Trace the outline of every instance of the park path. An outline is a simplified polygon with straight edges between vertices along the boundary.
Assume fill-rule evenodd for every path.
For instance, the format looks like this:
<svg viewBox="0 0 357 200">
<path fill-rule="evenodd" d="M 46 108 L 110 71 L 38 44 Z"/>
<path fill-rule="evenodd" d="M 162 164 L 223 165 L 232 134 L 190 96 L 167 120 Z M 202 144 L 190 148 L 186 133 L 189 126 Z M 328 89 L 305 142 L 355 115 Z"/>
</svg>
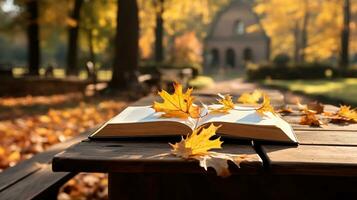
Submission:
<svg viewBox="0 0 357 200">
<path fill-rule="evenodd" d="M 215 94 L 219 93 L 224 94 L 230 94 L 234 96 L 238 96 L 244 92 L 251 92 L 256 89 L 260 89 L 267 93 L 271 97 L 272 101 L 278 104 L 292 104 L 296 103 L 297 98 L 302 102 L 308 102 L 313 100 L 300 95 L 297 95 L 287 91 L 283 91 L 260 86 L 259 84 L 245 81 L 244 78 L 234 78 L 234 79 L 215 81 L 215 84 L 208 87 L 197 90 L 197 93 L 204 93 Z"/>
</svg>

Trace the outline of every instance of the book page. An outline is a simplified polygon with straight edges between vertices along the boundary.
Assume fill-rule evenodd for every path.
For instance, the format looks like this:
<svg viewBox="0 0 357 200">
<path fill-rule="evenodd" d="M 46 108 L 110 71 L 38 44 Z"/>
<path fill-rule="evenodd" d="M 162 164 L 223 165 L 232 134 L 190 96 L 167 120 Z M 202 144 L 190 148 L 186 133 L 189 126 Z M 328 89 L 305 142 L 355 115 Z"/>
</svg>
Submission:
<svg viewBox="0 0 357 200">
<path fill-rule="evenodd" d="M 192 129 L 194 128 L 196 122 L 197 121 L 191 118 L 187 119 L 175 118 L 165 118 L 161 117 L 161 115 L 163 113 L 157 112 L 149 106 L 131 106 L 129 107 L 128 107 L 119 114 L 113 118 L 109 121 L 108 120 L 108 124 L 132 123 L 145 122 L 156 122 L 165 121 L 176 122 L 181 123 L 186 125 Z"/>
<path fill-rule="evenodd" d="M 235 123 L 240 124 L 254 125 L 261 126 L 259 125 L 268 126 L 273 126 L 277 127 L 283 131 L 290 138 L 294 141 L 296 141 L 293 131 L 290 125 L 285 121 L 279 117 L 269 112 L 264 115 L 265 116 L 260 116 L 253 107 L 248 107 L 236 106 L 234 110 L 230 110 L 229 113 L 211 113 L 202 118 L 199 122 L 199 126 L 200 125 L 217 122 Z M 209 108 L 219 108 L 221 105 L 210 105 Z"/>
</svg>

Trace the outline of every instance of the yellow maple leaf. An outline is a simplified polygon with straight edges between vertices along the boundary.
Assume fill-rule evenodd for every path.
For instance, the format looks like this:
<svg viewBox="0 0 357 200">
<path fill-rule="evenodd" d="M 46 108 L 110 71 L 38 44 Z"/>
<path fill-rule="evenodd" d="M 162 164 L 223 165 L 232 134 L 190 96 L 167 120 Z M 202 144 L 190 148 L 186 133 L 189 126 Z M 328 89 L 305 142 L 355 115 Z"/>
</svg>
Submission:
<svg viewBox="0 0 357 200">
<path fill-rule="evenodd" d="M 213 112 L 226 113 L 233 109 L 234 109 L 235 105 L 232 100 L 232 96 L 228 95 L 230 94 L 224 95 L 219 94 L 217 95 L 221 98 L 216 100 L 222 105 L 222 107 L 215 109 L 211 109 Z"/>
<path fill-rule="evenodd" d="M 351 109 L 351 106 L 341 105 L 340 108 L 336 114 L 337 114 L 337 116 L 346 121 L 357 122 L 357 113 L 356 109 Z"/>
<path fill-rule="evenodd" d="M 220 149 L 223 142 L 219 138 L 212 140 L 209 139 L 214 136 L 217 130 L 221 126 L 215 126 L 212 124 L 207 128 L 200 127 L 200 128 L 194 130 L 191 134 L 184 138 L 179 142 L 174 144 L 170 144 L 173 149 L 171 151 L 172 154 L 181 157 L 185 159 L 194 159 L 199 161 L 200 166 L 207 170 L 209 166 L 215 170 L 218 176 L 226 177 L 230 175 L 228 161 L 233 162 L 236 166 L 240 167 L 240 163 L 248 159 L 248 155 L 241 155 L 221 153 L 210 151 L 208 150 L 215 149 Z"/>
<path fill-rule="evenodd" d="M 270 113 L 276 114 L 276 113 L 273 107 L 270 102 L 270 98 L 265 94 L 263 94 L 263 101 L 262 105 L 258 108 L 256 110 L 258 114 L 263 116 L 266 112 L 272 112 Z"/>
<path fill-rule="evenodd" d="M 257 103 L 262 96 L 262 92 L 259 90 L 255 90 L 251 93 L 241 93 L 243 94 L 239 97 L 237 101 L 240 103 L 245 104 L 257 104 Z"/>
<path fill-rule="evenodd" d="M 172 147 L 172 154 L 185 158 L 189 158 L 194 156 L 203 155 L 207 155 L 209 150 L 212 149 L 220 149 L 223 142 L 219 138 L 212 140 L 209 139 L 213 136 L 214 136 L 217 130 L 220 126 L 215 126 L 212 124 L 207 128 L 205 128 L 201 127 L 196 129 L 190 134 L 184 138 L 179 142 L 174 144 L 170 144 Z"/>
<path fill-rule="evenodd" d="M 163 103 L 154 102 L 152 108 L 157 112 L 161 112 L 165 113 L 161 116 L 164 117 L 168 117 L 189 118 L 187 117 L 198 118 L 200 115 L 200 108 L 197 106 L 193 104 L 194 99 L 195 98 L 191 96 L 192 92 L 192 88 L 188 89 L 185 93 L 183 93 L 183 89 L 181 84 L 174 82 L 173 87 L 174 85 L 174 93 L 170 94 L 164 90 L 163 90 L 158 93 L 164 101 L 163 102 Z"/>
</svg>

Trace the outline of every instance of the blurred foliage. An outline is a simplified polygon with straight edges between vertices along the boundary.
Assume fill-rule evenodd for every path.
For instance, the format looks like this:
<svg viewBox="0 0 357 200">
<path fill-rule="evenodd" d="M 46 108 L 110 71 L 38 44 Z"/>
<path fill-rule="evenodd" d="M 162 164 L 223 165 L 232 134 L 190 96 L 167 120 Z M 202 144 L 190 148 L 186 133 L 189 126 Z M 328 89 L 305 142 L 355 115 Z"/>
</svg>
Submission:
<svg viewBox="0 0 357 200">
<path fill-rule="evenodd" d="M 312 1 L 306 0 L 257 0 L 255 10 L 262 18 L 262 25 L 272 40 L 271 46 L 272 48 L 272 56 L 282 53 L 288 53 L 292 58 L 296 49 L 300 55 L 303 52 L 306 56 L 306 61 L 321 60 L 327 59 L 333 57 L 337 57 L 340 49 L 340 38 L 343 22 L 343 0 L 316 0 Z M 357 52 L 357 24 L 356 17 L 352 17 L 350 25 L 351 30 L 350 47 L 351 52 Z M 305 22 L 307 34 L 307 43 L 306 47 L 301 46 L 301 39 L 304 23 Z M 351 16 L 356 16 L 357 12 L 357 0 L 351 0 Z M 308 16 L 308 21 L 303 21 L 306 16 Z M 296 48 L 296 41 L 300 46 Z"/>
<path fill-rule="evenodd" d="M 306 94 L 313 95 L 318 95 L 331 98 L 332 99 L 337 99 L 346 104 L 350 104 L 356 106 L 357 104 L 357 78 L 347 78 L 343 79 L 323 80 L 266 80 L 262 82 L 266 85 L 273 86 L 287 89 L 291 91 L 298 91 Z"/>
<path fill-rule="evenodd" d="M 273 63 L 278 67 L 286 67 L 290 60 L 290 56 L 284 53 L 279 53 L 281 54 L 276 55 L 273 60 Z"/>
</svg>

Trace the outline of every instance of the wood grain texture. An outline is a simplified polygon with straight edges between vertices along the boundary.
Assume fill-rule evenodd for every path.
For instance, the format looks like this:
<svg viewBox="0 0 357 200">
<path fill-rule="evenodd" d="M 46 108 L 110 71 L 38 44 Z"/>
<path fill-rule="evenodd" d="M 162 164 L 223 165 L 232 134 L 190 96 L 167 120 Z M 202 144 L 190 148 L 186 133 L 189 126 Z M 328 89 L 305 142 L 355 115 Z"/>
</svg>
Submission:
<svg viewBox="0 0 357 200">
<path fill-rule="evenodd" d="M 300 144 L 317 145 L 348 146 L 356 146 L 357 148 L 357 131 L 326 130 L 313 131 L 309 130 L 296 130 L 295 133 L 297 137 Z"/>
<path fill-rule="evenodd" d="M 188 161 L 171 155 L 169 154 L 171 148 L 167 142 L 155 142 L 145 141 L 141 142 L 125 141 L 109 142 L 101 141 L 86 141 L 78 144 L 55 156 L 53 160 L 53 171 L 72 171 L 95 172 L 126 172 L 145 173 L 150 172 L 171 173 L 190 172 L 195 173 L 205 171 L 199 166 L 197 161 L 191 160 Z M 229 144 L 225 144 L 223 150 L 220 152 L 227 152 L 235 154 L 245 154 L 249 155 L 249 161 L 242 163 L 241 167 L 242 168 L 236 171 L 256 172 L 262 168 L 262 162 L 251 146 L 247 145 Z"/>
<path fill-rule="evenodd" d="M 262 145 L 261 148 L 268 162 L 271 172 L 279 174 L 310 174 L 317 175 L 340 176 L 357 176 L 357 147 L 341 146 L 330 146 L 308 145 L 300 145 L 296 147 L 288 147 L 273 145 Z"/>
</svg>

